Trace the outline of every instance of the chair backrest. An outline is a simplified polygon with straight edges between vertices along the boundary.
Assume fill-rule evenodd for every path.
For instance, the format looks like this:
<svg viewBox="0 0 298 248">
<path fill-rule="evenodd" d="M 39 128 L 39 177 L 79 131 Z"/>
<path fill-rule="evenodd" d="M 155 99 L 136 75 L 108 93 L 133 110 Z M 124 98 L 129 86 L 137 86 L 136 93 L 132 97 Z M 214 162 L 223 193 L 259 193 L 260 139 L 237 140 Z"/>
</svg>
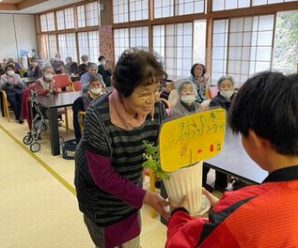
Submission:
<svg viewBox="0 0 298 248">
<path fill-rule="evenodd" d="M 82 85 L 80 81 L 74 81 L 76 82 L 72 82 L 72 87 L 73 91 L 81 91 L 82 89 Z"/>
<path fill-rule="evenodd" d="M 211 99 L 215 97 L 216 95 L 217 97 L 218 91 L 218 87 L 216 86 L 212 86 L 208 88 L 208 95 L 209 99 Z"/>
<path fill-rule="evenodd" d="M 6 92 L 4 90 L 0 90 L 1 98 L 1 106 L 2 110 L 1 108 L 2 112 L 3 110 L 2 115 L 7 118 L 8 121 L 10 121 L 9 110 L 9 103 L 8 101 Z"/>
<path fill-rule="evenodd" d="M 31 91 L 35 91 L 35 87 L 36 83 L 33 83 L 29 85 L 28 86 L 26 89 Z"/>
<path fill-rule="evenodd" d="M 54 79 L 56 83 L 56 87 L 62 89 L 62 91 L 66 90 L 66 86 L 67 87 L 69 86 L 71 82 L 70 78 L 68 74 L 57 74 L 59 75 L 54 75 Z"/>
<path fill-rule="evenodd" d="M 85 113 L 87 112 L 81 111 L 78 113 L 78 121 L 80 126 L 81 132 L 82 133 L 84 129 L 84 123 Z"/>
</svg>

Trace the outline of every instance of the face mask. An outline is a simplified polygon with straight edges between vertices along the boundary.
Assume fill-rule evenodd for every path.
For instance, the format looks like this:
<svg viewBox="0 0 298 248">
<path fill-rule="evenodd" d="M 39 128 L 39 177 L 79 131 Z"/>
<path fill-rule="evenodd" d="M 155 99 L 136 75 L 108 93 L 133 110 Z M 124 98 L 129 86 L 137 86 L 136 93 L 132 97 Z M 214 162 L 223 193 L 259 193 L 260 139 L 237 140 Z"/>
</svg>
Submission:
<svg viewBox="0 0 298 248">
<path fill-rule="evenodd" d="M 47 80 L 52 80 L 53 78 L 53 74 L 46 74 L 45 77 Z"/>
<path fill-rule="evenodd" d="M 192 103 L 196 100 L 196 96 L 194 95 L 184 95 L 186 96 L 181 96 L 181 101 L 187 104 L 191 104 Z"/>
<path fill-rule="evenodd" d="M 7 71 L 7 75 L 10 76 L 12 76 L 16 73 L 13 71 Z"/>
<path fill-rule="evenodd" d="M 102 91 L 102 89 L 100 88 L 91 88 L 90 91 L 93 95 L 99 95 Z"/>
<path fill-rule="evenodd" d="M 229 91 L 220 91 L 220 93 L 224 98 L 229 99 L 230 99 L 234 92 L 233 90 Z"/>
</svg>

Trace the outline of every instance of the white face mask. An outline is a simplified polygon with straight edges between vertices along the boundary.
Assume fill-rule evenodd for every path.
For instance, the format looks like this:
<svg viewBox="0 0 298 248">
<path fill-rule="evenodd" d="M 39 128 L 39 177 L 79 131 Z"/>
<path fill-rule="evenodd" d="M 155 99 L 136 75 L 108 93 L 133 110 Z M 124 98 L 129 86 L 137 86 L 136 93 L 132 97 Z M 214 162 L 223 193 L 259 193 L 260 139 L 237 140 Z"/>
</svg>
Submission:
<svg viewBox="0 0 298 248">
<path fill-rule="evenodd" d="M 220 91 L 220 93 L 224 98 L 229 99 L 230 99 L 234 92 L 233 90 L 229 91 Z"/>
<path fill-rule="evenodd" d="M 192 103 L 196 100 L 196 96 L 194 95 L 183 95 L 185 96 L 181 96 L 181 101 L 187 104 L 191 104 Z"/>
<path fill-rule="evenodd" d="M 10 70 L 8 72 L 7 70 L 7 75 L 10 76 L 14 76 L 15 72 Z"/>
<path fill-rule="evenodd" d="M 48 80 L 52 80 L 54 75 L 52 74 L 45 74 L 45 78 Z"/>
<path fill-rule="evenodd" d="M 102 91 L 102 89 L 100 88 L 91 88 L 90 91 L 93 95 L 99 95 Z"/>
</svg>

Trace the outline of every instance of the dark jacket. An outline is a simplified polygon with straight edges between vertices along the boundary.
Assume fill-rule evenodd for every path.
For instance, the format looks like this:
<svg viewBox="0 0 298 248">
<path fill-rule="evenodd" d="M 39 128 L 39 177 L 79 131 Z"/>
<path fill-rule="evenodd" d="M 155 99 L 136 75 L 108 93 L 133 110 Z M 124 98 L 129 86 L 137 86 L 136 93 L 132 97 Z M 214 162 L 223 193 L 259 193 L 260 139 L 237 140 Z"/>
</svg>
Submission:
<svg viewBox="0 0 298 248">
<path fill-rule="evenodd" d="M 66 68 L 66 74 L 67 72 L 70 76 L 73 72 L 73 74 L 78 74 L 79 70 L 78 65 L 76 62 L 72 62 L 71 64 L 67 64 L 67 62 L 65 66 Z"/>
<path fill-rule="evenodd" d="M 111 81 L 112 71 L 110 70 L 106 70 L 102 64 L 101 63 L 98 67 L 98 73 L 101 74 L 102 77 L 106 87 L 110 87 L 111 85 Z"/>
<path fill-rule="evenodd" d="M 221 95 L 220 96 L 220 92 L 218 92 L 217 96 L 212 99 L 209 105 L 209 107 L 221 107 L 225 109 L 227 111 L 228 111 L 231 105 L 231 103 L 234 97 L 235 97 L 235 92 L 232 96 L 230 101 L 229 101 Z"/>
</svg>

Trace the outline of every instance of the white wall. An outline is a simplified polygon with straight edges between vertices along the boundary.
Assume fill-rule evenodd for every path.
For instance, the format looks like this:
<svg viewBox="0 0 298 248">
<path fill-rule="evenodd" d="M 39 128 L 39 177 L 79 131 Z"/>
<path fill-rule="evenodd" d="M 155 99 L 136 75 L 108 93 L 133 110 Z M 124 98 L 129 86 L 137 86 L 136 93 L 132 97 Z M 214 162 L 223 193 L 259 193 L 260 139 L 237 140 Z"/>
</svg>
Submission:
<svg viewBox="0 0 298 248">
<path fill-rule="evenodd" d="M 0 21 L 1 25 L 0 32 L 0 61 L 4 58 L 12 57 L 16 60 L 20 60 L 20 49 L 23 49 L 31 51 L 31 49 L 37 49 L 36 35 L 34 19 L 33 15 L 9 14 L 0 14 Z"/>
</svg>

